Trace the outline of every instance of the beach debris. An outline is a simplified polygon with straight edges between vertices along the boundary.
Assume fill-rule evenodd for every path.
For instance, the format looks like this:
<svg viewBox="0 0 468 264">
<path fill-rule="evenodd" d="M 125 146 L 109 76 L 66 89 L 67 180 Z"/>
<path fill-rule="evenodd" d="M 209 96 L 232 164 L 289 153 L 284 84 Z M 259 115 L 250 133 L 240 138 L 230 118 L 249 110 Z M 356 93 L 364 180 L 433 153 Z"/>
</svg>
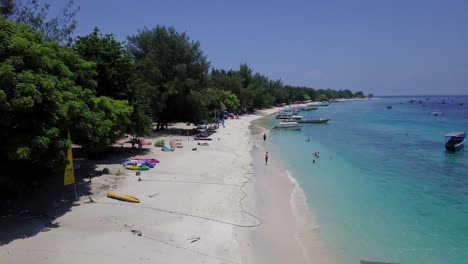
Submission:
<svg viewBox="0 0 468 264">
<path fill-rule="evenodd" d="M 161 147 L 165 146 L 165 141 L 163 140 L 159 140 L 155 142 L 154 146 L 157 147 Z"/>
<path fill-rule="evenodd" d="M 192 151 L 196 151 L 198 149 L 196 148 L 192 148 Z"/>
<path fill-rule="evenodd" d="M 59 222 L 53 221 L 48 221 L 45 225 L 45 227 L 50 228 L 55 228 L 60 227 L 60 226 Z"/>
<path fill-rule="evenodd" d="M 107 167 L 103 169 L 103 174 L 110 174 L 110 171 Z"/>
<path fill-rule="evenodd" d="M 193 243 L 198 241 L 199 239 L 200 241 L 200 237 L 191 237 L 186 239 L 189 241 L 191 242 L 189 243 Z"/>
<path fill-rule="evenodd" d="M 134 175 L 139 176 L 141 175 L 141 172 L 140 171 L 136 171 L 136 174 Z"/>
<path fill-rule="evenodd" d="M 142 236 L 142 231 L 134 229 L 133 230 L 132 228 L 131 233 L 138 236 Z"/>
<path fill-rule="evenodd" d="M 204 146 L 209 146 L 209 144 L 205 142 L 202 143 L 198 142 L 197 145 Z"/>
<path fill-rule="evenodd" d="M 182 148 L 183 146 L 184 145 L 180 142 L 176 142 L 179 140 L 171 140 L 170 142 L 170 146 L 176 148 Z"/>
<path fill-rule="evenodd" d="M 167 152 L 171 151 L 169 147 L 165 146 L 164 145 L 161 149 L 161 151 L 166 152 Z"/>
<path fill-rule="evenodd" d="M 142 181 L 142 180 L 139 176 L 138 178 L 138 182 Z"/>
<path fill-rule="evenodd" d="M 148 195 L 149 198 L 152 198 L 158 195 L 157 193 L 153 194 Z"/>
<path fill-rule="evenodd" d="M 89 200 L 89 203 L 95 203 L 95 201 L 90 197 L 92 196 L 88 196 Z"/>
</svg>

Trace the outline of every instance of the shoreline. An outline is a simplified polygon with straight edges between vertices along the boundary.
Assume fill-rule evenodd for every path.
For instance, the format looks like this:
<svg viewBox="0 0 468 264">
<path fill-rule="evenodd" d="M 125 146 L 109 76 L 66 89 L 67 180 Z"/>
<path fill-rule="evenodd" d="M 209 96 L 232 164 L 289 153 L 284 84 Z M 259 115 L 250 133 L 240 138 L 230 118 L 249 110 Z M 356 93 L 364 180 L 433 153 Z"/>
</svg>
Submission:
<svg viewBox="0 0 468 264">
<path fill-rule="evenodd" d="M 232 263 L 239 264 L 262 263 L 327 263 L 327 254 L 320 253 L 321 243 L 309 218 L 299 186 L 289 179 L 285 168 L 274 153 L 266 171 L 263 162 L 261 133 L 253 135 L 253 123 L 266 115 L 273 113 L 277 109 L 268 109 L 253 115 L 247 115 L 238 120 L 230 120 L 213 135 L 207 146 L 199 145 L 197 141 L 180 135 L 158 135 L 144 138 L 151 141 L 158 139 L 177 140 L 185 146 L 172 152 L 163 152 L 152 145 L 144 147 L 144 151 L 126 153 L 94 162 L 92 167 L 98 172 L 107 167 L 113 173 L 93 177 L 91 183 L 78 177 L 80 199 L 72 202 L 70 193 L 55 201 L 48 207 L 41 206 L 33 209 L 39 214 L 47 217 L 25 217 L 21 215 L 10 215 L 0 218 L 0 233 L 4 234 L 0 241 L 0 263 L 94 263 L 98 262 L 122 264 L 131 262 L 140 263 L 193 263 Z M 136 177 L 135 172 L 122 169 L 121 159 L 132 155 L 156 158 L 162 162 L 154 168 Z M 141 200 L 137 205 L 114 200 L 105 196 L 107 191 L 132 194 Z M 58 209 L 63 213 L 58 214 L 50 213 Z"/>
<path fill-rule="evenodd" d="M 268 118 L 268 115 L 252 121 L 250 129 L 253 143 L 251 152 L 252 158 L 257 167 L 254 171 L 256 178 L 261 178 L 255 182 L 258 191 L 256 199 L 257 203 L 257 208 L 264 207 L 270 207 L 265 211 L 270 211 L 270 215 L 266 214 L 260 210 L 261 216 L 270 216 L 280 218 L 287 214 L 286 226 L 278 222 L 273 222 L 271 226 L 259 227 L 261 234 L 253 234 L 253 241 L 269 232 L 275 232 L 275 229 L 284 229 L 283 235 L 280 240 L 275 243 L 273 250 L 271 248 L 264 252 L 261 250 L 254 252 L 259 259 L 261 255 L 273 254 L 271 252 L 282 252 L 281 255 L 286 255 L 285 261 L 280 258 L 285 256 L 273 256 L 267 261 L 257 263 L 285 263 L 286 260 L 292 263 L 337 263 L 336 258 L 332 253 L 330 249 L 325 246 L 320 236 L 320 227 L 313 217 L 313 213 L 307 205 L 307 200 L 303 190 L 281 161 L 281 157 L 275 153 L 269 152 L 269 164 L 264 166 L 262 157 L 267 148 L 268 140 L 265 143 L 261 137 L 264 132 L 268 134 L 269 130 L 265 127 L 261 123 Z M 276 203 L 273 205 L 263 202 L 267 199 L 278 200 L 285 200 L 288 202 L 280 206 Z M 276 190 L 276 192 L 269 192 L 264 188 Z M 297 247 L 291 247 L 290 242 L 294 242 Z M 302 258 L 296 258 L 299 254 Z M 257 185 L 264 185 L 263 188 Z M 294 261 L 290 260 L 295 257 Z"/>
</svg>

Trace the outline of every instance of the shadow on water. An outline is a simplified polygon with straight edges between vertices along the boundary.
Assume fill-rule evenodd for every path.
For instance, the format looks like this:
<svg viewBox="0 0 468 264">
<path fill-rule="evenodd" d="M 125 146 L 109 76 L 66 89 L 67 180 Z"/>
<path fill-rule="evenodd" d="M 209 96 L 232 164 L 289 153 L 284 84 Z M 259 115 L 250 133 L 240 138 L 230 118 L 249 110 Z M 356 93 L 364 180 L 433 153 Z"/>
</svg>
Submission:
<svg viewBox="0 0 468 264">
<path fill-rule="evenodd" d="M 450 163 L 455 162 L 461 162 L 463 159 L 465 155 L 465 150 L 463 145 L 462 148 L 457 151 L 445 151 L 445 153 L 446 161 Z"/>
<path fill-rule="evenodd" d="M 63 186 L 63 175 L 56 175 L 48 179 L 47 182 L 33 190 L 23 193 L 14 199 L 6 200 L 0 200 L 0 246 L 8 244 L 18 239 L 22 239 L 33 237 L 42 232 L 46 232 L 59 227 L 61 223 L 56 220 L 80 204 L 75 200 L 74 185 Z M 101 155 L 93 160 L 83 159 L 74 159 L 81 166 L 75 170 L 75 177 L 78 200 L 82 197 L 94 195 L 90 183 L 90 179 L 103 175 L 102 170 L 97 169 L 103 165 L 109 165 L 112 174 L 113 165 L 118 168 L 122 161 L 131 157 L 148 154 L 151 150 L 147 149 L 139 150 L 128 147 L 113 147 Z"/>
</svg>

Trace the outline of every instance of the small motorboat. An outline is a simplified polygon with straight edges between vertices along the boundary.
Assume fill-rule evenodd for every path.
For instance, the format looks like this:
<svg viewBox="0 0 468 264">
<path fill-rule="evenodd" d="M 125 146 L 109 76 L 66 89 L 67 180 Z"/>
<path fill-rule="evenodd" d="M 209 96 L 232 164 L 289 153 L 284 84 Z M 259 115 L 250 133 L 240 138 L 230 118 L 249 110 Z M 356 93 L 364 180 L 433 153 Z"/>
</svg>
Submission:
<svg viewBox="0 0 468 264">
<path fill-rule="evenodd" d="M 273 129 L 278 130 L 301 130 L 301 126 L 296 122 L 290 121 L 292 122 L 280 122 L 278 126 L 273 127 Z"/>
<path fill-rule="evenodd" d="M 303 116 L 298 115 L 294 115 L 289 119 L 287 120 L 292 121 L 297 121 L 303 119 Z"/>
<path fill-rule="evenodd" d="M 392 106 L 387 106 L 387 109 L 392 109 Z"/>
<path fill-rule="evenodd" d="M 447 151 L 456 151 L 462 148 L 464 144 L 466 139 L 466 135 L 465 132 L 453 132 L 445 135 L 446 140 L 445 147 Z"/>
<path fill-rule="evenodd" d="M 326 123 L 331 119 L 325 118 L 313 119 L 311 118 L 306 118 L 296 121 L 299 123 Z"/>
<path fill-rule="evenodd" d="M 438 116 L 442 115 L 442 112 L 432 112 L 430 113 L 434 116 Z"/>
</svg>

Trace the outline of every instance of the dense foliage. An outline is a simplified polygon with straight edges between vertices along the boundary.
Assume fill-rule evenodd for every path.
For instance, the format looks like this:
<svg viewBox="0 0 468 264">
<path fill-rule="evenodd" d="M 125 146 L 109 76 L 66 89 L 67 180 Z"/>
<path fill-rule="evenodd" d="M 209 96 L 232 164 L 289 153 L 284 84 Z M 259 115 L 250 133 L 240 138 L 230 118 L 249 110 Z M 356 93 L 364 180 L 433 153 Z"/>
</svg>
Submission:
<svg viewBox="0 0 468 264">
<path fill-rule="evenodd" d="M 9 19 L 26 25 L 10 22 L 0 16 L 0 167 L 13 168 L 0 176 L 0 190 L 20 190 L 29 185 L 57 172 L 62 173 L 66 163 L 65 151 L 71 144 L 67 138 L 67 132 L 71 132 L 73 143 L 81 145 L 87 154 L 97 154 L 126 134 L 143 137 L 152 129 L 151 120 L 156 121 L 156 130 L 162 129 L 169 122 L 177 121 L 199 123 L 226 110 L 230 112 L 248 112 L 258 109 L 307 100 L 325 101 L 335 98 L 364 97 L 362 92 L 353 93 L 349 90 L 324 90 L 284 85 L 281 80 L 274 80 L 253 71 L 245 62 L 237 69 L 228 70 L 212 68 L 198 41 L 191 40 L 187 34 L 178 32 L 172 27 L 159 26 L 144 29 L 129 37 L 126 47 L 111 35 L 102 35 L 97 28 L 88 35 L 77 38 L 71 43 L 69 37 L 76 24 L 74 20 L 77 9 L 68 12 L 74 1 L 69 1 L 61 17 L 49 19 L 47 15 L 48 5 L 40 8 L 39 1 L 33 0 L 31 5 L 24 5 L 18 0 L 0 0 L 0 14 Z M 65 42 L 71 44 L 68 48 L 60 46 Z M 21 173 L 15 173 L 15 168 L 21 168 Z"/>
<path fill-rule="evenodd" d="M 100 34 L 97 27 L 91 34 L 77 39 L 74 46 L 77 53 L 83 58 L 96 63 L 96 67 L 97 75 L 95 79 L 97 84 L 96 89 L 97 96 L 107 96 L 114 99 L 127 100 L 133 108 L 131 123 L 127 132 L 137 136 L 142 136 L 148 133 L 151 121 L 150 116 L 150 100 L 148 96 L 147 88 L 137 76 L 136 67 L 131 58 L 120 42 L 116 41 L 113 36 L 109 34 L 105 35 Z"/>
<path fill-rule="evenodd" d="M 129 122 L 133 110 L 127 101 L 120 101 L 105 97 L 96 97 L 95 63 L 84 60 L 69 48 L 63 48 L 55 43 L 46 41 L 42 34 L 32 31 L 27 26 L 20 26 L 0 19 L 0 162 L 0 166 L 8 168 L 21 168 L 21 173 L 14 178 L 7 178 L 8 175 L 2 174 L 0 181 L 7 181 L 11 184 L 22 185 L 25 179 L 45 174 L 56 168 L 62 168 L 65 164 L 65 151 L 70 143 L 67 139 L 67 131 L 71 131 L 75 142 L 82 145 L 87 150 L 95 151 L 112 143 L 128 130 Z"/>
<path fill-rule="evenodd" d="M 179 33 L 172 27 L 157 26 L 156 28 L 150 29 L 144 29 L 137 34 L 128 38 L 128 50 L 134 59 L 141 78 L 147 85 L 151 100 L 151 107 L 153 115 L 158 123 L 157 128 L 170 121 L 191 121 L 196 122 L 204 115 L 203 107 L 207 103 L 202 99 L 203 95 L 206 91 L 208 72 L 210 65 L 200 46 L 199 42 L 191 41 L 186 33 Z"/>
</svg>

